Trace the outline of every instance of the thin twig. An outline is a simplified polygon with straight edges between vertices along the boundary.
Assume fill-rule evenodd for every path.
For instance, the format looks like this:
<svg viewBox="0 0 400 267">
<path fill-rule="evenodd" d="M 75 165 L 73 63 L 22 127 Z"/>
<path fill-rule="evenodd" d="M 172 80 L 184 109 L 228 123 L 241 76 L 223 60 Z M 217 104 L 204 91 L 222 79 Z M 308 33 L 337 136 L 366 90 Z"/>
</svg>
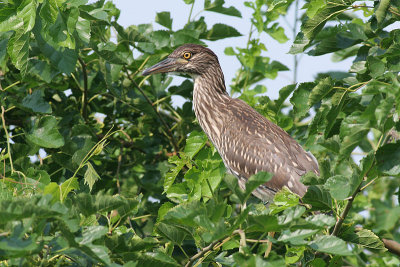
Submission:
<svg viewBox="0 0 400 267">
<path fill-rule="evenodd" d="M 238 230 L 238 231 L 240 238 L 240 243 L 239 252 L 243 253 L 243 248 L 247 246 L 246 243 L 246 239 L 245 232 L 241 229 Z"/>
<path fill-rule="evenodd" d="M 272 249 L 272 243 L 269 239 L 267 243 L 267 248 L 264 255 L 264 258 L 267 258 L 269 255 Z M 274 237 L 275 233 L 276 232 L 269 232 L 268 235 L 269 236 L 272 238 Z"/>
<path fill-rule="evenodd" d="M 298 14 L 298 9 L 299 1 L 297 0 L 295 2 L 295 7 L 294 24 L 292 29 L 293 39 L 294 40 L 295 40 L 297 32 Z M 296 83 L 297 81 L 298 63 L 299 63 L 298 58 L 296 54 L 294 54 L 294 60 L 293 77 L 293 83 Z"/>
<path fill-rule="evenodd" d="M 217 250 L 224 244 L 228 241 L 234 236 L 239 233 L 240 230 L 236 230 L 234 231 L 233 231 L 232 235 L 228 237 L 221 241 L 218 240 L 213 242 L 209 245 L 205 247 L 199 252 L 190 258 L 185 267 L 189 267 L 193 265 L 194 262 L 198 259 L 200 259 L 199 262 L 203 261 L 199 258 L 207 257 L 212 251 L 213 250 Z"/>
<path fill-rule="evenodd" d="M 120 170 L 122 162 L 122 158 L 123 150 L 124 148 L 122 143 L 121 142 L 120 149 L 120 153 L 119 153 L 117 161 L 118 161 L 116 173 L 116 183 L 119 196 L 121 194 L 120 179 Z"/>
<path fill-rule="evenodd" d="M 219 243 L 220 241 L 218 240 L 211 243 L 211 244 L 203 248 L 200 252 L 196 254 L 192 257 L 189 260 L 185 266 L 186 267 L 190 267 L 196 260 L 200 258 L 206 253 L 211 250 L 213 250 L 213 247 Z"/>
<path fill-rule="evenodd" d="M 147 96 L 141 87 L 133 80 L 128 71 L 124 66 L 124 70 L 128 78 L 132 83 L 139 91 L 143 96 L 152 108 L 155 113 L 161 122 L 164 127 L 169 138 L 173 146 L 176 153 L 180 152 L 179 151 L 179 148 L 177 144 L 170 128 L 167 124 L 163 118 L 157 110 L 153 103 Z"/>
<path fill-rule="evenodd" d="M 87 114 L 88 96 L 88 78 L 86 66 L 85 62 L 79 57 L 78 56 L 78 61 L 79 61 L 82 67 L 83 79 L 84 84 L 82 98 L 82 115 L 86 122 L 87 118 Z"/>
<path fill-rule="evenodd" d="M 187 24 L 189 24 L 191 20 L 191 16 L 192 14 L 195 1 L 192 2 L 194 3 L 192 3 L 189 15 L 188 19 Z"/>
<path fill-rule="evenodd" d="M 0 88 L 2 92 L 3 91 L 4 92 L 10 88 L 22 82 L 20 81 L 18 81 L 10 85 L 5 88 L 4 89 Z"/>
<path fill-rule="evenodd" d="M 9 157 L 11 170 L 11 173 L 14 173 L 14 169 L 13 164 L 11 152 L 10 139 L 10 138 L 9 134 L 7 130 L 4 116 L 5 110 L 3 106 L 1 106 L 1 115 L 3 128 L 5 132 L 7 141 L 7 153 Z"/>
</svg>

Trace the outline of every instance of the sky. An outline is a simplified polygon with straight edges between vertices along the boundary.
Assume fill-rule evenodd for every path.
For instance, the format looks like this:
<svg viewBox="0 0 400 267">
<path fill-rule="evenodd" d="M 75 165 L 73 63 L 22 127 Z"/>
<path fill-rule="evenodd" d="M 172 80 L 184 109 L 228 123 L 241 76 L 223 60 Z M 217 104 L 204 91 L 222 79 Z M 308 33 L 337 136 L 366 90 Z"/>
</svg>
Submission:
<svg viewBox="0 0 400 267">
<path fill-rule="evenodd" d="M 233 56 L 228 56 L 224 54 L 224 49 L 229 46 L 245 48 L 250 28 L 250 23 L 249 19 L 252 14 L 252 10 L 244 5 L 244 1 L 225 0 L 225 7 L 234 6 L 242 13 L 242 18 L 233 17 L 211 12 L 200 11 L 203 9 L 204 1 L 196 0 L 194 6 L 192 17 L 198 18 L 204 16 L 209 29 L 214 23 L 225 23 L 237 29 L 244 36 L 213 41 L 208 41 L 204 42 L 218 55 L 221 66 L 224 73 L 227 89 L 235 73 L 240 66 L 239 61 Z M 181 29 L 187 22 L 191 6 L 184 3 L 184 0 L 148 0 L 144 1 L 140 0 L 113 0 L 114 3 L 121 11 L 120 17 L 118 21 L 124 27 L 152 22 L 154 30 L 165 29 L 163 26 L 159 25 L 155 22 L 155 17 L 157 12 L 169 11 L 173 20 L 172 28 L 175 30 Z M 301 57 L 298 69 L 297 82 L 304 82 L 314 81 L 317 73 L 337 70 L 348 71 L 352 63 L 351 58 L 338 63 L 331 62 L 331 55 L 312 57 L 304 54 Z M 292 69 L 293 65 L 293 55 L 287 54 L 293 41 L 293 34 L 285 21 L 281 19 L 277 21 L 285 28 L 285 33 L 290 40 L 286 44 L 281 44 L 264 33 L 259 36 L 268 50 L 263 55 L 280 62 Z M 274 80 L 266 79 L 260 83 L 267 87 L 267 94 L 271 99 L 276 99 L 280 88 L 292 83 L 293 74 L 292 70 L 278 73 L 278 77 Z M 294 7 L 289 12 L 288 20 L 292 25 L 294 18 Z M 180 84 L 183 78 L 178 77 L 174 77 L 174 84 Z M 303 14 L 304 10 L 299 10 L 299 14 Z M 252 35 L 257 36 L 257 32 Z M 299 8 L 303 5 L 301 2 Z"/>
</svg>

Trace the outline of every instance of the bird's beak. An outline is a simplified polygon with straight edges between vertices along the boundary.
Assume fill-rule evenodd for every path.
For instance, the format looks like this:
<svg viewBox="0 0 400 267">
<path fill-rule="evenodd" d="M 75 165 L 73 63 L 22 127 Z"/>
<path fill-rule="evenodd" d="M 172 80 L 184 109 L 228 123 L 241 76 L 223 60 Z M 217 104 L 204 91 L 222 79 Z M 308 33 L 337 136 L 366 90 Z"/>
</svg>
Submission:
<svg viewBox="0 0 400 267">
<path fill-rule="evenodd" d="M 142 72 L 142 75 L 146 76 L 149 75 L 159 73 L 173 72 L 176 68 L 176 66 L 177 60 L 173 58 L 167 58 L 147 69 Z"/>
</svg>

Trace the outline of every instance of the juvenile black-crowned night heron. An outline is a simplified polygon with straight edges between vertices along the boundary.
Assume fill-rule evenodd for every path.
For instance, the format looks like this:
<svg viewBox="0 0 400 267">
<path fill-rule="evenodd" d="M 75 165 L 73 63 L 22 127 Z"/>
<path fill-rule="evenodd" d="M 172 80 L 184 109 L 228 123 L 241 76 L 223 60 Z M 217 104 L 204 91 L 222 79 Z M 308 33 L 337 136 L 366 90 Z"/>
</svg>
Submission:
<svg viewBox="0 0 400 267">
<path fill-rule="evenodd" d="M 224 76 L 217 57 L 213 51 L 200 45 L 192 44 L 186 44 L 176 49 L 164 60 L 144 71 L 143 75 L 172 72 L 186 73 L 192 76 L 194 80 L 193 103 L 196 116 L 200 125 L 220 154 L 227 169 L 239 179 L 239 185 L 243 188 L 248 178 L 259 171 L 266 171 L 274 174 L 273 178 L 253 192 L 255 196 L 267 202 L 271 201 L 276 192 L 285 186 L 302 197 L 308 188 L 300 182 L 300 177 L 307 172 L 319 173 L 317 162 L 311 153 L 306 152 L 294 139 L 278 126 L 271 122 L 252 108 L 242 100 L 231 98 L 226 91 Z"/>
</svg>

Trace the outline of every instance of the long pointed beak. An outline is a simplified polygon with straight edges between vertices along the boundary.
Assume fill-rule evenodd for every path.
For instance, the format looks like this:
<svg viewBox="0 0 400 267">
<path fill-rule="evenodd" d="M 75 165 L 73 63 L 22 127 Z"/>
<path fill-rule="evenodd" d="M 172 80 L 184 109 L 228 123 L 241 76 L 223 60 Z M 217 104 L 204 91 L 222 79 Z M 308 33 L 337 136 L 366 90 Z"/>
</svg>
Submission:
<svg viewBox="0 0 400 267">
<path fill-rule="evenodd" d="M 149 75 L 158 73 L 162 73 L 171 72 L 175 70 L 176 66 L 176 59 L 172 58 L 167 58 L 147 69 L 142 72 L 142 75 L 146 76 Z"/>
</svg>

